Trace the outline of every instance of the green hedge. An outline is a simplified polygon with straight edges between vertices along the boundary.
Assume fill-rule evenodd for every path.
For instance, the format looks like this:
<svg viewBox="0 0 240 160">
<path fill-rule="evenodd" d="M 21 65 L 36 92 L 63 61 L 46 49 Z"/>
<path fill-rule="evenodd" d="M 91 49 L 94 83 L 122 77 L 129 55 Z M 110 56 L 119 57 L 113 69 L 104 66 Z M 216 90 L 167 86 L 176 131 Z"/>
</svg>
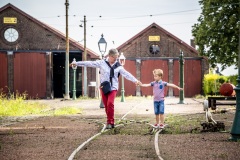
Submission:
<svg viewBox="0 0 240 160">
<path fill-rule="evenodd" d="M 216 74 L 207 74 L 204 76 L 203 83 L 203 89 L 204 95 L 219 95 L 219 90 L 221 85 L 226 82 L 229 82 L 236 86 L 237 82 L 237 75 L 227 76 L 223 76 Z"/>
<path fill-rule="evenodd" d="M 228 81 L 234 85 L 236 86 L 237 85 L 237 81 L 238 75 L 230 75 L 232 76 L 228 76 Z"/>
</svg>

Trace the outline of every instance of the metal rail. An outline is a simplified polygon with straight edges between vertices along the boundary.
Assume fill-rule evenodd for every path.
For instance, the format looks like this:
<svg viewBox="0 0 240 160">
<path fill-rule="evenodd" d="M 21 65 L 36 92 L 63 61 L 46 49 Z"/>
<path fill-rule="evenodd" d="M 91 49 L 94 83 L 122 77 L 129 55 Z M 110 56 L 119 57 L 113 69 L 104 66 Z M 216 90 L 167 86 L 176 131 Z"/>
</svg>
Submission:
<svg viewBox="0 0 240 160">
<path fill-rule="evenodd" d="M 69 160 L 73 160 L 75 155 L 87 144 L 92 140 L 99 136 L 103 133 L 107 132 L 108 131 L 110 131 L 110 129 L 108 129 L 106 130 L 106 126 L 104 123 L 103 126 L 102 130 L 98 133 L 91 137 L 80 145 L 77 149 L 74 150 L 68 159 Z M 153 130 L 158 131 L 155 134 L 155 139 L 154 143 L 155 149 L 157 155 L 160 160 L 163 160 L 162 156 L 161 158 L 158 142 L 158 137 L 160 132 L 161 133 L 163 129 L 155 129 L 152 124 L 148 124 L 152 127 L 153 127 Z M 136 108 L 136 106 L 134 107 L 124 115 L 122 117 L 118 122 L 122 121 L 120 120 L 124 120 L 124 118 Z M 116 125 L 115 128 L 125 125 L 123 124 L 118 124 L 120 125 Z"/>
<path fill-rule="evenodd" d="M 154 128 L 156 127 L 152 124 L 148 123 L 148 126 L 149 124 L 152 128 L 151 134 L 154 133 L 155 133 L 155 137 L 154 144 L 155 150 L 157 155 L 160 160 L 163 160 L 162 156 L 161 158 L 159 147 L 158 142 L 159 133 L 160 133 L 164 130 L 160 128 L 161 129 L 157 128 Z"/>
<path fill-rule="evenodd" d="M 102 130 L 98 133 L 91 137 L 80 145 L 77 149 L 74 150 L 68 159 L 69 160 L 73 160 L 75 155 L 88 143 L 92 140 L 99 136 L 103 133 L 107 132 L 108 131 L 110 131 L 110 129 L 108 129 L 106 130 L 106 126 L 104 123 L 103 126 Z M 132 108 L 132 109 L 122 116 L 122 117 L 119 121 L 123 120 L 124 118 L 136 108 L 136 106 Z M 118 124 L 120 125 L 116 125 L 115 128 L 125 125 L 123 124 Z"/>
<path fill-rule="evenodd" d="M 106 126 L 107 125 L 103 124 L 104 125 L 101 131 L 90 138 L 83 143 L 76 149 L 74 150 L 68 159 L 69 160 L 73 160 L 74 157 L 80 149 L 81 149 L 88 143 L 95 138 L 103 133 L 106 127 Z"/>
<path fill-rule="evenodd" d="M 163 159 L 160 154 L 158 142 L 158 137 L 160 132 L 162 132 L 162 129 L 159 129 L 155 134 L 155 139 L 154 143 L 155 149 L 157 155 L 160 160 L 164 160 Z"/>
</svg>

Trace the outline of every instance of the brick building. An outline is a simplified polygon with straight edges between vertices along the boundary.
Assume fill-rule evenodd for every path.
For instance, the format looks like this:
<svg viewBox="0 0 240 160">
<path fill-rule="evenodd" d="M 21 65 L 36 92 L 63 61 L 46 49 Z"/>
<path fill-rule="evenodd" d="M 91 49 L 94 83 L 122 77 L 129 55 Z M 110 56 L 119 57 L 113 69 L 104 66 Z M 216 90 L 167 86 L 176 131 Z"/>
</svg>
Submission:
<svg viewBox="0 0 240 160">
<path fill-rule="evenodd" d="M 0 87 L 6 92 L 14 92 L 18 91 L 22 93 L 26 91 L 29 96 L 33 98 L 53 98 L 62 97 L 65 92 L 65 53 L 66 48 L 65 35 L 48 25 L 43 23 L 10 4 L 0 7 Z M 124 67 L 140 80 L 141 82 L 146 83 L 153 81 L 152 69 L 161 68 L 164 72 L 164 76 L 163 80 L 172 83 L 179 85 L 179 54 L 181 49 L 184 53 L 185 65 L 184 64 L 185 94 L 186 97 L 191 97 L 202 92 L 202 81 L 204 74 L 208 72 L 208 61 L 203 57 L 199 56 L 195 48 L 187 44 L 158 25 L 154 23 L 118 47 L 119 52 L 123 52 L 126 58 L 126 63 Z M 125 95 L 152 95 L 152 89 L 136 87 L 132 82 L 125 81 Z M 82 60 L 83 50 L 83 46 L 70 38 L 70 63 L 74 57 L 78 60 Z M 82 95 L 82 68 L 77 68 L 77 96 Z M 87 68 L 87 76 L 88 84 L 92 81 L 96 81 L 96 70 L 92 68 Z M 87 60 L 94 60 L 99 59 L 98 55 L 89 49 L 87 49 Z M 179 91 L 169 88 L 165 91 L 167 96 L 179 96 Z M 94 87 L 88 87 L 88 95 L 93 98 L 95 94 Z M 70 67 L 70 92 L 72 89 L 72 70 Z M 120 96 L 121 88 L 121 81 L 120 84 L 118 94 Z"/>
<path fill-rule="evenodd" d="M 204 74 L 208 73 L 208 69 L 209 67 L 207 59 L 198 55 L 198 53 L 194 46 L 193 41 L 191 41 L 192 47 L 184 42 L 155 23 L 154 23 L 149 26 L 133 37 L 118 47 L 119 52 L 123 52 L 126 58 L 125 68 L 129 71 L 135 76 L 143 83 L 149 83 L 153 81 L 153 77 L 152 73 L 153 69 L 158 68 L 162 69 L 164 73 L 163 80 L 173 84 L 179 85 L 179 60 L 180 50 L 183 51 L 185 63 L 184 64 L 184 77 L 185 81 L 184 90 L 186 97 L 191 97 L 198 94 L 202 94 L 202 81 Z M 152 95 L 152 87 L 145 88 L 135 87 L 131 82 L 127 81 L 125 83 L 125 95 Z M 170 96 L 178 96 L 180 92 L 176 89 L 169 88 L 165 91 L 165 95 Z M 120 94 L 120 91 L 117 93 Z"/>
<path fill-rule="evenodd" d="M 34 98 L 44 98 L 63 97 L 63 93 L 65 93 L 65 60 L 66 46 L 65 35 L 48 25 L 43 23 L 22 11 L 11 4 L 8 4 L 0 8 L 0 80 L 0 87 L 6 92 L 21 92 L 19 93 L 27 92 L 28 96 Z M 75 57 L 78 61 L 82 60 L 82 56 L 84 48 L 83 46 L 74 40 L 70 39 L 69 59 L 70 63 Z M 82 95 L 82 68 L 77 68 L 77 96 Z M 98 55 L 89 49 L 87 49 L 87 59 L 92 60 L 99 59 Z M 95 80 L 95 69 L 89 68 L 88 71 L 88 81 L 92 81 Z M 70 67 L 70 90 L 72 90 L 72 70 Z"/>
</svg>

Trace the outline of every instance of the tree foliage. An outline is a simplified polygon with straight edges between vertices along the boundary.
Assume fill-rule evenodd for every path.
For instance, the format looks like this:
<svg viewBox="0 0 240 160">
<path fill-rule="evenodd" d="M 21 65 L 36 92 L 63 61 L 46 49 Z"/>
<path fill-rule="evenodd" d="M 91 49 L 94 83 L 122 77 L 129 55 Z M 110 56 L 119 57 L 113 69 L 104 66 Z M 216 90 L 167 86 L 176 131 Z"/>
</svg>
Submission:
<svg viewBox="0 0 240 160">
<path fill-rule="evenodd" d="M 208 56 L 211 67 L 216 67 L 217 62 L 222 65 L 222 70 L 229 66 L 233 65 L 237 66 L 238 60 L 238 47 L 239 43 L 240 23 L 240 11 L 239 4 L 240 4 L 239 0 L 200 0 L 199 3 L 202 7 L 202 13 L 198 19 L 198 23 L 192 27 L 192 33 L 195 39 L 195 42 L 198 47 L 199 53 L 203 56 Z"/>
</svg>

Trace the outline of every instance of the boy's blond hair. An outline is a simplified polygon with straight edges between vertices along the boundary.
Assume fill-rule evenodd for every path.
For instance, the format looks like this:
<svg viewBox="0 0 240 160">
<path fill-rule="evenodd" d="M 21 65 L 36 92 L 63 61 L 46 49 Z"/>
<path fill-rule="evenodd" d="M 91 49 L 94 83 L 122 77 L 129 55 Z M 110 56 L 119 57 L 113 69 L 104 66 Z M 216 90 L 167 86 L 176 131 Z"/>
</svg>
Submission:
<svg viewBox="0 0 240 160">
<path fill-rule="evenodd" d="M 159 77 L 163 77 L 163 70 L 159 69 L 154 69 L 153 72 L 154 75 L 158 75 Z"/>
</svg>

